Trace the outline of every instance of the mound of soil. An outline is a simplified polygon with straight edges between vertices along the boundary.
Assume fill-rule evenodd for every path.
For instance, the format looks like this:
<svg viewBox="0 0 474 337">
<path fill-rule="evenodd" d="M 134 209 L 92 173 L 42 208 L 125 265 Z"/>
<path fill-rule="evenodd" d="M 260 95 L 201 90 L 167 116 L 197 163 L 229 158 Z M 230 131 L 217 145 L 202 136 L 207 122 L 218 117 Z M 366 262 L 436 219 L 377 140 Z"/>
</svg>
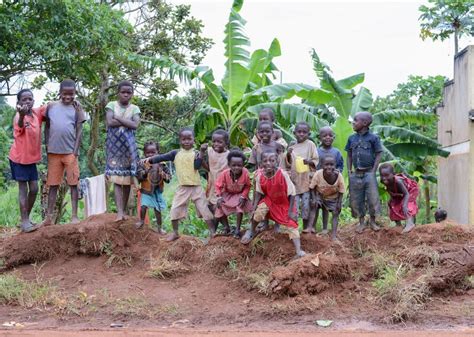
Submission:
<svg viewBox="0 0 474 337">
<path fill-rule="evenodd" d="M 418 226 L 409 234 L 401 234 L 401 228 L 384 228 L 378 232 L 367 231 L 359 235 L 355 233 L 353 226 L 343 228 L 339 233 L 340 241 L 332 242 L 327 236 L 313 235 L 301 235 L 302 247 L 308 253 L 305 257 L 295 260 L 293 245 L 288 236 L 267 231 L 260 234 L 247 246 L 230 237 L 218 236 L 205 245 L 201 240 L 186 236 L 168 244 L 163 237 L 148 229 L 135 230 L 133 219 L 117 223 L 113 222 L 114 215 L 106 214 L 91 217 L 77 225 L 61 225 L 42 228 L 35 232 L 5 238 L 0 241 L 0 258 L 6 273 L 15 268 L 25 277 L 33 279 L 37 277 L 27 264 L 50 260 L 42 270 L 43 277 L 52 279 L 70 292 L 80 290 L 98 297 L 97 290 L 107 284 L 118 297 L 130 293 L 143 295 L 144 304 L 126 312 L 121 301 L 107 314 L 116 317 L 117 309 L 122 315 L 138 315 L 142 319 L 158 316 L 158 311 L 145 311 L 170 301 L 186 308 L 179 314 L 198 324 L 218 321 L 223 317 L 239 324 L 261 318 L 305 313 L 324 312 L 334 316 L 355 317 L 371 317 L 377 321 L 390 315 L 391 307 L 396 305 L 397 297 L 378 296 L 373 281 L 383 280 L 384 268 L 391 267 L 406 271 L 407 276 L 399 281 L 399 288 L 416 285 L 423 285 L 422 301 L 415 296 L 407 300 L 425 308 L 424 315 L 430 314 L 425 305 L 427 295 L 443 298 L 472 294 L 472 276 L 474 272 L 474 232 L 472 228 L 450 223 Z M 159 313 L 160 317 L 177 317 L 170 309 L 162 309 Z M 468 312 L 466 320 L 474 318 L 474 302 L 471 297 L 473 310 Z M 82 274 L 80 283 L 72 275 Z M 443 304 L 434 316 L 443 311 Z M 403 313 L 396 313 L 401 317 L 409 317 Z"/>
</svg>

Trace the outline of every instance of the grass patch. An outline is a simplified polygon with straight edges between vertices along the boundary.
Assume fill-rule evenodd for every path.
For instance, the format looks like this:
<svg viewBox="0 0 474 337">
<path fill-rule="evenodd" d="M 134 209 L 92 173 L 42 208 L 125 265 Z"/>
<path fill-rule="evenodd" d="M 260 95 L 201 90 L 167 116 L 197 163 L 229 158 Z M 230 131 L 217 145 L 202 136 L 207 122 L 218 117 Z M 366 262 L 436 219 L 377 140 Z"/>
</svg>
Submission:
<svg viewBox="0 0 474 337">
<path fill-rule="evenodd" d="M 265 295 L 269 295 L 270 274 L 269 273 L 261 272 L 257 272 L 255 273 L 250 273 L 245 275 L 244 278 L 247 284 L 249 289 L 256 290 L 260 293 Z"/>
<path fill-rule="evenodd" d="M 379 297 L 383 297 L 388 294 L 389 294 L 398 286 L 405 275 L 406 275 L 407 271 L 406 267 L 402 264 L 396 266 L 386 265 L 383 269 L 378 272 L 379 277 L 373 281 L 373 285 L 377 291 Z"/>
<path fill-rule="evenodd" d="M 113 248 L 113 244 L 110 240 L 106 239 L 108 240 L 102 241 L 99 244 L 99 250 L 101 255 L 105 255 L 109 257 L 105 263 L 106 267 L 108 268 L 112 267 L 112 265 L 116 264 L 125 266 L 130 267 L 132 266 L 132 257 L 128 255 L 121 256 L 114 253 Z"/>
<path fill-rule="evenodd" d="M 180 261 L 170 260 L 166 254 L 156 259 L 152 258 L 150 262 L 150 267 L 148 273 L 149 276 L 154 278 L 167 279 L 174 278 L 182 275 L 187 273 L 191 270 Z"/>
<path fill-rule="evenodd" d="M 113 314 L 118 315 L 129 317 L 146 318 L 150 319 L 156 317 L 158 313 L 156 309 L 144 299 L 139 297 L 125 297 L 127 298 L 117 299 L 114 306 Z"/>
<path fill-rule="evenodd" d="M 0 303 L 8 305 L 17 305 L 28 308 L 43 306 L 42 307 L 50 304 L 54 304 L 57 295 L 54 288 L 47 283 L 38 281 L 27 281 L 22 279 L 15 274 L 4 274 L 0 276 Z"/>
</svg>

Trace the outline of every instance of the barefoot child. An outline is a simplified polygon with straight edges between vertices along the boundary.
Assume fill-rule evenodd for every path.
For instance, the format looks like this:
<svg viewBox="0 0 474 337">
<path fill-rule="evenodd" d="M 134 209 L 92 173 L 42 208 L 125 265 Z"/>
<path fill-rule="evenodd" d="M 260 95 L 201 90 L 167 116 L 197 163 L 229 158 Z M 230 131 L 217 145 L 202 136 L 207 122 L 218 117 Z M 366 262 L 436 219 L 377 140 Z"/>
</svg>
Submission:
<svg viewBox="0 0 474 337">
<path fill-rule="evenodd" d="M 273 151 L 267 151 L 262 154 L 262 170 L 255 178 L 255 193 L 253 206 L 254 210 L 250 228 L 241 240 L 242 244 L 248 244 L 254 237 L 256 233 L 256 227 L 258 223 L 268 218 L 283 226 L 281 227 L 281 231 L 289 234 L 289 238 L 293 241 L 297 257 L 305 256 L 305 252 L 301 248 L 300 237 L 298 229 L 296 209 L 294 204 L 295 188 L 287 173 L 278 167 L 278 155 Z"/>
<path fill-rule="evenodd" d="M 278 156 L 278 165 L 282 166 L 284 158 L 282 158 L 284 151 L 284 147 L 272 139 L 273 134 L 274 130 L 271 122 L 263 121 L 258 123 L 257 130 L 257 134 L 260 140 L 260 142 L 253 146 L 250 158 L 249 159 L 249 164 L 255 165 L 256 169 L 260 168 L 262 161 L 261 157 L 263 152 L 270 151 L 275 152 Z"/>
<path fill-rule="evenodd" d="M 128 81 L 121 81 L 118 85 L 118 101 L 109 102 L 106 107 L 106 121 L 107 127 L 106 150 L 106 167 L 105 174 L 109 180 L 114 184 L 114 195 L 117 212 L 117 216 L 116 221 L 124 220 L 130 193 L 131 186 L 134 182 L 133 179 L 136 175 L 138 156 L 138 152 L 135 139 L 135 133 L 140 121 L 140 112 L 139 107 L 130 103 L 133 96 L 134 89 L 132 83 Z"/>
<path fill-rule="evenodd" d="M 215 235 L 214 217 L 208 207 L 204 191 L 202 189 L 200 177 L 198 170 L 202 165 L 202 158 L 199 153 L 193 149 L 194 144 L 194 134 L 192 129 L 188 128 L 182 128 L 179 133 L 179 140 L 181 148 L 178 150 L 173 150 L 165 154 L 161 154 L 141 160 L 139 164 L 147 164 L 145 163 L 155 164 L 160 162 L 171 161 L 174 163 L 178 182 L 178 187 L 174 195 L 170 215 L 173 229 L 173 233 L 168 236 L 167 241 L 173 241 L 179 238 L 179 223 L 181 219 L 186 218 L 187 214 L 189 201 L 193 201 L 196 207 L 198 214 L 204 219 L 208 226 L 211 238 Z"/>
<path fill-rule="evenodd" d="M 166 233 L 162 228 L 162 211 L 166 209 L 167 205 L 163 195 L 164 182 L 169 183 L 170 179 L 170 173 L 168 167 L 164 164 L 149 164 L 145 165 L 139 165 L 137 169 L 137 178 L 141 185 L 141 197 L 140 220 L 136 225 L 136 229 L 143 227 L 148 208 L 154 209 L 155 216 L 157 224 L 157 233 L 164 235 Z M 153 141 L 149 141 L 145 143 L 143 151 L 146 158 L 151 158 L 159 153 L 159 145 Z"/>
<path fill-rule="evenodd" d="M 217 179 L 215 185 L 217 200 L 217 207 L 215 213 L 216 218 L 225 226 L 225 231 L 230 232 L 228 220 L 229 215 L 237 213 L 237 217 L 236 228 L 233 235 L 236 238 L 240 238 L 240 228 L 244 212 L 247 213 L 253 211 L 252 204 L 249 200 L 249 195 L 251 184 L 248 170 L 244 166 L 246 156 L 238 149 L 234 149 L 229 152 L 227 159 L 229 168 L 223 171 Z"/>
<path fill-rule="evenodd" d="M 366 204 L 368 204 L 370 219 L 370 226 L 372 230 L 377 231 L 381 229 L 376 223 L 376 217 L 380 212 L 380 204 L 376 174 L 381 158 L 383 150 L 379 137 L 371 132 L 369 128 L 372 122 L 372 115 L 368 112 L 359 112 L 354 116 L 353 125 L 353 129 L 356 133 L 350 136 L 347 142 L 345 149 L 348 155 L 347 158 L 349 174 L 349 183 L 350 203 L 353 217 L 359 217 L 359 223 L 356 229 L 356 233 L 362 233 L 366 227 L 365 219 L 366 209 Z"/>
<path fill-rule="evenodd" d="M 258 117 L 258 121 L 260 122 L 265 121 L 271 122 L 273 127 L 273 125 L 275 121 L 274 113 L 272 109 L 270 108 L 263 108 L 259 113 Z M 282 134 L 280 130 L 275 130 L 274 128 L 274 132 L 272 136 L 272 140 L 273 140 L 280 144 L 286 149 L 288 145 L 282 136 Z M 252 144 L 255 145 L 259 143 L 260 139 L 257 132 L 257 134 L 252 138 Z"/>
<path fill-rule="evenodd" d="M 391 220 L 396 222 L 397 225 L 401 225 L 401 220 L 406 220 L 406 224 L 402 232 L 403 233 L 407 233 L 412 230 L 415 226 L 414 218 L 418 212 L 417 199 L 419 192 L 418 184 L 414 181 L 402 174 L 394 174 L 394 167 L 390 164 L 387 163 L 380 166 L 379 170 L 381 182 L 386 186 L 391 198 L 388 203 L 389 209 L 389 216 Z"/>
<path fill-rule="evenodd" d="M 308 138 L 310 134 L 310 126 L 305 122 L 298 122 L 295 127 L 294 132 L 297 143 L 289 147 L 286 158 L 286 165 L 291 171 L 291 178 L 295 186 L 296 193 L 295 200 L 296 209 L 300 208 L 303 221 L 303 232 L 306 233 L 310 232 L 310 228 L 308 222 L 310 211 L 310 174 L 311 170 L 315 170 L 319 160 L 317 149 L 315 144 L 310 140 Z"/>
<path fill-rule="evenodd" d="M 310 186 L 312 193 L 313 206 L 316 207 L 316 213 L 322 208 L 323 216 L 323 227 L 327 232 L 328 213 L 332 212 L 332 232 L 331 239 L 336 240 L 336 235 L 338 223 L 338 219 L 342 206 L 342 198 L 345 191 L 344 180 L 343 176 L 336 168 L 336 159 L 332 154 L 328 154 L 321 158 L 321 163 L 322 169 L 318 170 L 313 177 Z"/>
<path fill-rule="evenodd" d="M 217 200 L 215 189 L 215 183 L 220 174 L 228 167 L 227 157 L 229 153 L 228 149 L 229 137 L 228 133 L 224 130 L 219 129 L 213 132 L 212 137 L 212 145 L 209 149 L 207 144 L 203 144 L 200 149 L 202 159 L 207 157 L 207 161 L 203 160 L 202 166 L 208 171 L 208 180 L 206 192 L 206 196 L 208 201 L 211 212 L 215 212 Z"/>
<path fill-rule="evenodd" d="M 19 202 L 21 218 L 21 222 L 20 227 L 22 232 L 30 232 L 39 228 L 31 222 L 30 217 L 31 211 L 35 202 L 38 190 L 38 173 L 36 163 L 41 162 L 41 125 L 45 118 L 45 114 L 46 106 L 38 108 L 33 108 L 34 103 L 33 94 L 30 89 L 23 89 L 17 93 L 17 99 L 16 114 L 13 121 L 13 134 L 14 140 L 9 153 L 9 159 L 13 181 L 14 180 L 18 181 L 19 191 Z"/>
<path fill-rule="evenodd" d="M 61 82 L 59 91 L 60 101 L 49 102 L 46 113 L 47 121 L 45 130 L 47 151 L 48 155 L 47 180 L 47 184 L 49 187 L 47 215 L 43 223 L 45 226 L 53 224 L 53 214 L 56 202 L 58 187 L 62 183 L 65 171 L 66 173 L 66 181 L 69 186 L 71 193 L 71 199 L 72 213 L 71 224 L 80 223 L 77 215 L 78 199 L 79 167 L 78 160 L 79 152 L 82 136 L 83 123 L 86 119 L 84 112 L 79 102 L 75 100 L 76 88 L 75 82 L 71 80 L 65 80 Z"/>
</svg>

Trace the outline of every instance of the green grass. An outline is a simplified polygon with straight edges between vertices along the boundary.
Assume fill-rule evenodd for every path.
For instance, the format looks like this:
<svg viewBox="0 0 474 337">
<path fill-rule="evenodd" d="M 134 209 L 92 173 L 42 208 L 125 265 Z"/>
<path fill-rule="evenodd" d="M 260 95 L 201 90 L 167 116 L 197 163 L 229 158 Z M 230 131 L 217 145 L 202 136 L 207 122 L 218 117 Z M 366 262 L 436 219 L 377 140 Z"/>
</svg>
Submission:
<svg viewBox="0 0 474 337">
<path fill-rule="evenodd" d="M 24 307 L 30 308 L 38 306 L 42 306 L 53 303 L 55 293 L 53 288 L 49 284 L 38 281 L 26 281 L 14 274 L 4 274 L 0 276 L 0 303 L 8 305 L 18 305 Z"/>
</svg>

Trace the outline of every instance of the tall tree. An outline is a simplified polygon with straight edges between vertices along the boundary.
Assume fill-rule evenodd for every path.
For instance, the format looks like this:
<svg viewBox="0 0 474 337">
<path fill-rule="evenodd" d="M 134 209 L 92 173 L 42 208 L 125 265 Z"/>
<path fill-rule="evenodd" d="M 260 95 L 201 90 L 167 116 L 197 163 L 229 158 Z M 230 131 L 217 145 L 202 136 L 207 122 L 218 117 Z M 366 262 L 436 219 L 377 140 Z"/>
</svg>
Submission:
<svg viewBox="0 0 474 337">
<path fill-rule="evenodd" d="M 428 0 L 429 6 L 423 5 L 418 8 L 421 13 L 420 18 L 421 31 L 420 35 L 423 40 L 429 38 L 435 41 L 439 39 L 442 41 L 454 34 L 455 54 L 459 51 L 459 39 L 463 36 L 474 36 L 474 6 L 472 0 Z"/>
</svg>

